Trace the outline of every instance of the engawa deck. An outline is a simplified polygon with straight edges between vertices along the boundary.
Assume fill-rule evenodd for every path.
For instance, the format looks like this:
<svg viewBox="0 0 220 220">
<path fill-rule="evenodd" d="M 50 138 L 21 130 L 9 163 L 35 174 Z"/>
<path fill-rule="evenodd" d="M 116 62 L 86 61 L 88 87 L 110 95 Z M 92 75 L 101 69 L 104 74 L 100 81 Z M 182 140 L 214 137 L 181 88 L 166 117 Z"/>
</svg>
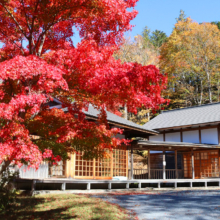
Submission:
<svg viewBox="0 0 220 220">
<path fill-rule="evenodd" d="M 178 187 L 178 184 L 188 184 L 189 187 L 192 188 L 194 183 L 204 183 L 204 187 L 208 188 L 208 183 L 216 183 L 220 188 L 220 178 L 200 179 L 165 179 L 167 180 L 159 179 L 155 179 L 137 180 L 139 179 L 131 180 L 124 180 L 120 181 L 116 180 L 82 180 L 59 178 L 61 179 L 16 179 L 15 182 L 31 182 L 32 186 L 32 191 L 36 190 L 36 185 L 39 184 L 61 184 L 61 190 L 66 190 L 66 185 L 69 184 L 75 184 L 79 185 L 86 184 L 86 189 L 89 190 L 91 189 L 91 184 L 107 184 L 108 186 L 108 190 L 111 190 L 113 184 L 124 184 L 124 189 L 129 189 L 129 185 L 133 183 L 137 184 L 139 189 L 143 188 L 142 187 L 142 184 L 156 184 L 158 189 L 159 188 L 160 188 L 162 183 L 163 184 L 173 184 L 173 187 L 176 188 Z"/>
</svg>

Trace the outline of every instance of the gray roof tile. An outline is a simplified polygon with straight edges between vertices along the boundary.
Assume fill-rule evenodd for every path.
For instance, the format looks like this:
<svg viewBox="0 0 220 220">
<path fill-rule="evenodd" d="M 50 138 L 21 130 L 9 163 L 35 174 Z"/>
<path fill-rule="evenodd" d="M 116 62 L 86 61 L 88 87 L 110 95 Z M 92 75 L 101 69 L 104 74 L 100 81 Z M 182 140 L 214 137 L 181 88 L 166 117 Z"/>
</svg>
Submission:
<svg viewBox="0 0 220 220">
<path fill-rule="evenodd" d="M 113 122 L 124 125 L 138 129 L 143 130 L 143 132 L 149 131 L 150 133 L 154 133 L 156 134 L 157 132 L 151 129 L 148 129 L 143 126 L 137 124 L 123 118 L 112 113 L 107 111 L 106 114 L 107 112 L 107 119 L 109 122 Z M 88 110 L 89 111 L 84 111 L 85 114 L 89 116 L 97 117 L 97 116 L 99 113 L 100 112 L 96 109 L 90 104 Z"/>
<path fill-rule="evenodd" d="M 146 123 L 143 127 L 147 129 L 157 129 L 175 127 L 185 126 L 190 125 L 194 125 L 207 123 L 220 122 L 220 103 L 211 103 L 213 104 L 208 104 L 204 105 L 185 108 L 167 111 L 161 112 L 163 113 L 159 115 L 150 121 Z"/>
</svg>

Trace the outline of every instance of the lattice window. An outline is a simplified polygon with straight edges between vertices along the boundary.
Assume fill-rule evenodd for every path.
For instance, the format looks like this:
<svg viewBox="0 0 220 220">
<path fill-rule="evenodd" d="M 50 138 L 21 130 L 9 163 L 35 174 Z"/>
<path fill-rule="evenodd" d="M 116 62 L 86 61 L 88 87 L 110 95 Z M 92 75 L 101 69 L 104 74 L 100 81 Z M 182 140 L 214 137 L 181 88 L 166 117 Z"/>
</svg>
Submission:
<svg viewBox="0 0 220 220">
<path fill-rule="evenodd" d="M 84 177 L 88 176 L 89 177 L 93 177 L 93 160 L 86 160 L 82 158 L 83 154 L 82 152 L 78 152 L 80 153 L 76 154 L 75 161 L 75 176 Z"/>
<path fill-rule="evenodd" d="M 218 155 L 218 151 L 212 151 L 210 152 L 201 152 L 201 163 L 200 167 L 201 177 L 205 178 L 212 177 L 219 177 L 219 170 Z"/>
<path fill-rule="evenodd" d="M 184 178 L 192 178 L 192 166 L 191 153 L 184 153 L 183 157 L 184 169 Z"/>
<path fill-rule="evenodd" d="M 127 154 L 126 147 L 122 147 L 119 149 L 114 149 L 113 152 L 113 176 L 127 176 Z"/>
<path fill-rule="evenodd" d="M 99 159 L 95 160 L 95 176 L 98 177 L 111 177 L 111 158 L 102 158 L 104 159 Z"/>
</svg>

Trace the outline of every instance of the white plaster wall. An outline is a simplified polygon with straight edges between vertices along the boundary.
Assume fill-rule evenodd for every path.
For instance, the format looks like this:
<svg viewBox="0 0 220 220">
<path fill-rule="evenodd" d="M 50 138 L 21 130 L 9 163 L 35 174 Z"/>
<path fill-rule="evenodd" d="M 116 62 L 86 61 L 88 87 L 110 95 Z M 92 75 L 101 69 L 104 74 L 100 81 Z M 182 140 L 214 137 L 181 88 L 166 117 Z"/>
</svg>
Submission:
<svg viewBox="0 0 220 220">
<path fill-rule="evenodd" d="M 160 135 L 150 136 L 149 135 L 149 140 L 152 141 L 163 141 L 163 134 L 158 134 Z"/>
<path fill-rule="evenodd" d="M 183 134 L 183 142 L 194 143 L 199 143 L 199 131 L 197 130 L 194 130 L 190 131 L 184 131 Z"/>
<path fill-rule="evenodd" d="M 209 129 L 202 129 L 201 132 L 201 142 L 205 144 L 218 144 L 218 133 L 217 128 L 213 128 Z"/>
<path fill-rule="evenodd" d="M 181 132 L 176 132 L 172 133 L 166 133 L 165 136 L 165 141 L 168 142 L 181 142 L 180 133 Z"/>
</svg>

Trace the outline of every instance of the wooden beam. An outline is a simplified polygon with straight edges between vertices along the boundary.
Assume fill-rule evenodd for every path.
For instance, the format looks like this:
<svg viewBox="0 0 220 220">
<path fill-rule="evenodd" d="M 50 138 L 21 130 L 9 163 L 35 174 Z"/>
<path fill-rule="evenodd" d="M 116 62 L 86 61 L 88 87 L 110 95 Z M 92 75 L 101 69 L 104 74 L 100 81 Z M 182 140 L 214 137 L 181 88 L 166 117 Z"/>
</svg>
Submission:
<svg viewBox="0 0 220 220">
<path fill-rule="evenodd" d="M 131 180 L 133 180 L 133 146 L 131 144 Z"/>
<path fill-rule="evenodd" d="M 219 157 L 218 162 L 219 174 L 219 178 L 220 176 L 220 150 L 218 150 L 218 157 Z"/>
<path fill-rule="evenodd" d="M 199 143 L 201 144 L 202 143 L 201 138 L 201 127 L 199 127 Z"/>
<path fill-rule="evenodd" d="M 150 163 L 150 150 L 148 150 L 148 179 L 151 179 L 151 175 L 149 174 L 151 174 Z"/>
<path fill-rule="evenodd" d="M 199 156 L 200 164 L 200 169 L 199 178 L 201 178 L 201 173 L 202 169 L 201 168 L 201 152 L 198 152 Z"/>
<path fill-rule="evenodd" d="M 197 127 L 191 127 L 194 126 L 205 126 L 201 128 L 203 129 L 214 128 L 218 127 L 217 126 L 216 124 L 220 122 L 212 122 L 214 123 L 210 122 L 212 123 L 195 124 L 185 125 L 184 127 L 184 125 L 172 127 L 170 127 L 158 129 L 156 129 L 162 131 L 167 130 L 171 130 L 173 131 L 167 131 L 170 132 L 177 131 L 179 132 L 182 127 L 183 129 L 183 131 L 192 130 L 196 130 L 199 128 Z M 175 129 L 180 129 L 178 130 L 174 130 Z"/>
<path fill-rule="evenodd" d="M 163 179 L 166 179 L 166 162 L 165 155 L 165 151 L 163 148 Z"/>
<path fill-rule="evenodd" d="M 96 165 L 96 161 L 94 157 L 93 162 L 93 179 L 97 178 L 96 177 L 95 171 Z"/>
<path fill-rule="evenodd" d="M 111 167 L 110 170 L 111 168 L 110 173 L 111 179 L 113 176 L 113 158 L 114 154 L 113 156 L 114 152 L 112 149 L 111 156 L 111 164 L 110 165 Z M 126 168 L 127 170 L 127 167 Z"/>
<path fill-rule="evenodd" d="M 218 142 L 220 145 L 220 123 L 218 126 Z"/>
<path fill-rule="evenodd" d="M 180 141 L 183 142 L 183 132 L 181 127 L 180 134 Z"/>
<path fill-rule="evenodd" d="M 165 131 L 163 131 L 163 139 L 164 143 L 166 139 L 165 136 Z"/>
<path fill-rule="evenodd" d="M 178 167 L 177 164 L 178 166 L 177 161 L 177 150 L 175 150 L 175 167 L 176 179 L 178 179 Z"/>
<path fill-rule="evenodd" d="M 191 157 L 192 171 L 192 179 L 195 179 L 195 175 L 194 164 L 194 153 L 192 148 L 191 151 Z"/>
</svg>

